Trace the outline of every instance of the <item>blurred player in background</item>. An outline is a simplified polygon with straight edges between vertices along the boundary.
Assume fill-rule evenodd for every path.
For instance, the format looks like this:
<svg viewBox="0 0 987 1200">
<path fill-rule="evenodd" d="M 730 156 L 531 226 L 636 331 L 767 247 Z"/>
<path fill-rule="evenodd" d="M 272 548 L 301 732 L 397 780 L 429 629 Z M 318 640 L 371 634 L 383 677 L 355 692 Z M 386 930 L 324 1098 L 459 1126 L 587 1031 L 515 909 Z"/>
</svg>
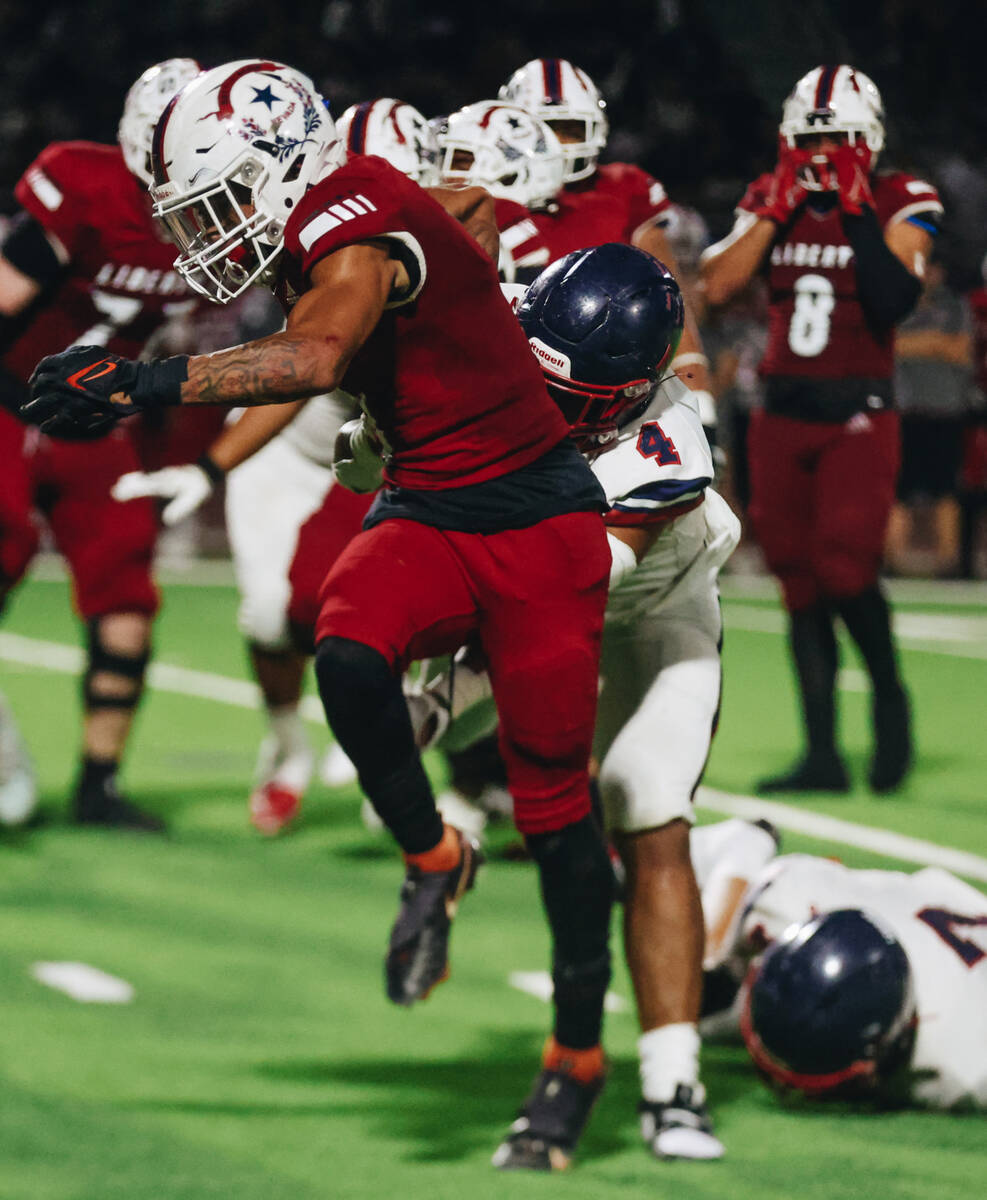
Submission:
<svg viewBox="0 0 987 1200">
<path fill-rule="evenodd" d="M 775 1086 L 822 1098 L 855 1096 L 893 1103 L 909 1102 L 934 1107 L 987 1106 L 987 897 L 941 868 L 929 867 L 914 873 L 852 869 L 830 859 L 795 853 L 767 861 L 772 850 L 765 832 L 732 820 L 694 831 L 696 866 L 720 880 L 703 891 L 709 897 L 708 992 L 719 996 L 719 1013 L 709 1015 L 721 1033 L 740 1029 L 758 1068 Z"/>
<path fill-rule="evenodd" d="M 172 268 L 176 250 L 152 218 L 149 198 L 151 133 L 158 116 L 176 91 L 200 71 L 192 59 L 170 59 L 146 70 L 128 92 L 119 129 L 119 147 L 84 142 L 52 143 L 16 184 L 20 208 L 0 248 L 0 309 L 3 325 L 0 397 L 0 605 L 24 574 L 39 544 L 41 515 L 73 575 L 75 607 L 87 627 L 87 665 L 83 681 L 82 763 L 72 799 L 73 816 L 80 822 L 157 829 L 161 823 L 119 796 L 116 780 L 150 653 L 150 626 L 159 601 L 150 573 L 157 526 L 150 501 L 122 507 L 109 497 L 114 479 L 138 463 L 126 428 L 104 432 L 83 444 L 43 434 L 14 415 L 27 396 L 27 380 L 39 359 L 75 343 L 94 344 L 136 357 L 161 324 L 194 308 L 199 301 Z"/>
<path fill-rule="evenodd" d="M 534 215 L 534 222 L 547 244 L 550 263 L 574 250 L 621 240 L 652 254 L 677 275 L 677 263 L 668 237 L 676 212 L 661 183 L 635 164 L 597 162 L 610 134 L 605 102 L 593 81 L 582 69 L 565 59 L 538 58 L 521 66 L 499 90 L 500 99 L 518 105 L 545 122 L 561 143 L 565 161 L 563 186 L 548 209 Z M 715 406 L 709 388 L 708 367 L 695 319 L 687 305 L 686 324 L 677 358 L 672 365 L 690 389 L 695 390 L 707 436 L 712 437 L 716 422 Z"/>
<path fill-rule="evenodd" d="M 908 698 L 900 678 L 887 603 L 877 578 L 899 464 L 899 426 L 892 389 L 894 327 L 915 305 L 942 207 L 933 187 L 902 172 L 874 171 L 884 140 L 884 116 L 879 93 L 868 77 L 845 65 L 818 67 L 799 80 L 784 105 L 776 170 L 754 181 L 741 201 L 732 233 L 705 253 L 703 268 L 708 300 L 722 305 L 763 271 L 770 289 L 768 349 L 760 369 L 766 381 L 764 410 L 753 413 L 750 430 L 751 517 L 769 566 L 782 583 L 808 745 L 795 767 L 756 785 L 762 791 L 848 790 L 849 780 L 836 740 L 835 688 L 839 654 L 833 624 L 838 615 L 859 648 L 873 684 L 874 749 L 868 782 L 879 793 L 900 785 L 913 759 Z"/>
<path fill-rule="evenodd" d="M 84 346 L 44 360 L 34 374 L 29 412 L 52 430 L 103 427 L 133 410 L 192 403 L 263 405 L 290 402 L 343 386 L 364 400 L 389 449 L 386 485 L 358 535 L 337 560 L 325 581 L 317 631 L 316 673 L 329 724 L 358 769 L 362 786 L 405 854 L 406 874 L 385 965 L 388 997 L 405 1007 L 422 999 L 447 976 L 451 917 L 476 875 L 475 845 L 440 819 L 418 752 L 400 684 L 400 670 L 415 658 L 448 651 L 477 634 L 489 662 L 518 824 L 537 867 L 553 945 L 555 1023 L 535 1086 L 556 1119 L 515 1165 L 548 1170 L 567 1166 L 572 1150 L 568 1131 L 581 1127 L 603 1085 L 606 1069 L 600 1038 L 610 967 L 608 940 L 613 881 L 606 847 L 592 817 L 588 775 L 609 561 L 599 486 L 571 441 L 521 331 L 500 293 L 494 262 L 498 240 L 489 196 L 457 193 L 466 217 L 461 225 L 420 188 L 378 157 L 346 156 L 321 97 L 300 72 L 268 62 L 245 61 L 216 68 L 185 88 L 158 123 L 155 140 L 155 209 L 181 243 L 180 270 L 204 294 L 228 302 L 258 280 L 274 286 L 289 315 L 285 332 L 217 354 L 139 364 Z"/>
</svg>

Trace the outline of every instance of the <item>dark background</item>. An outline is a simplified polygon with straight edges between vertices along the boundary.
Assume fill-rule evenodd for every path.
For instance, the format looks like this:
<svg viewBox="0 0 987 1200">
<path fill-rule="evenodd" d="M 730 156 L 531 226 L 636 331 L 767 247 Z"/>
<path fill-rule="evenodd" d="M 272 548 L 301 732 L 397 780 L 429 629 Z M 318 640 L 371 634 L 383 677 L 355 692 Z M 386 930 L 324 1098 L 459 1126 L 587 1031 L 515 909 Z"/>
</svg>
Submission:
<svg viewBox="0 0 987 1200">
<path fill-rule="evenodd" d="M 169 56 L 193 56 L 208 67 L 230 59 L 263 56 L 291 63 L 312 76 L 336 113 L 356 101 L 386 94 L 410 101 L 430 117 L 493 94 L 517 66 L 535 56 L 567 56 L 590 73 L 608 101 L 612 132 L 606 158 L 639 162 L 662 180 L 674 199 L 698 207 L 717 237 L 730 225 L 731 210 L 750 178 L 773 164 L 781 102 L 798 76 L 822 61 L 847 61 L 870 74 L 882 92 L 888 116 L 886 161 L 932 177 L 944 192 L 948 220 L 940 246 L 955 283 L 966 288 L 978 282 L 987 234 L 987 5 L 973 0 L 815 0 L 787 3 L 726 0 L 495 0 L 492 5 L 451 3 L 446 0 L 302 0 L 281 4 L 244 0 L 92 0 L 81 2 L 0 2 L 0 41 L 5 53 L 0 79 L 0 207 L 11 209 L 13 183 L 48 141 L 78 138 L 113 141 L 125 91 L 144 67 Z"/>
</svg>

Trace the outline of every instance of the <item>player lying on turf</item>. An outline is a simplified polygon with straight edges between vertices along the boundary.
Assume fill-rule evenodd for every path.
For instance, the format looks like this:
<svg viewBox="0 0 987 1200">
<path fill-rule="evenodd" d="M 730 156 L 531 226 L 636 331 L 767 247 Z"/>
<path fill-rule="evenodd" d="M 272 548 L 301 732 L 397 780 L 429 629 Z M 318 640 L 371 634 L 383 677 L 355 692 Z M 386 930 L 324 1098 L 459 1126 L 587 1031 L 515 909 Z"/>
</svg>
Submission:
<svg viewBox="0 0 987 1200">
<path fill-rule="evenodd" d="M 406 874 L 386 960 L 387 993 L 397 1004 L 412 1005 L 447 976 L 450 921 L 479 864 L 475 846 L 441 821 L 416 746 L 400 683 L 401 669 L 414 658 L 448 651 L 475 634 L 486 655 L 500 715 L 500 739 L 519 825 L 537 867 L 553 943 L 555 1022 L 535 1088 L 557 1113 L 582 1123 L 606 1076 L 600 1037 L 610 966 L 608 941 L 612 886 L 608 853 L 591 814 L 588 776 L 609 565 L 601 489 L 571 440 L 524 337 L 499 290 L 494 262 L 498 241 L 490 197 L 478 194 L 465 226 L 381 158 L 346 155 L 321 96 L 300 72 L 268 61 L 243 61 L 210 70 L 181 92 L 158 123 L 155 138 L 155 209 L 182 249 L 176 266 L 197 290 L 226 303 L 257 281 L 272 285 L 288 312 L 286 331 L 221 353 L 139 364 L 83 346 L 39 363 L 27 415 L 51 430 L 101 430 L 139 409 L 202 403 L 255 406 L 296 401 L 340 387 L 361 395 L 391 449 L 385 483 L 361 533 L 346 547 L 325 581 L 317 631 L 316 672 L 329 726 L 358 769 L 361 785 L 405 854 Z M 568 1125 L 557 1122 L 515 1165 L 549 1168 L 569 1161 Z"/>
<path fill-rule="evenodd" d="M 730 830 L 720 846 L 711 848 L 721 880 L 716 936 L 708 944 L 707 1008 L 709 1021 L 721 1033 L 740 1031 L 759 1071 L 775 1087 L 821 1098 L 859 1097 L 892 1104 L 907 1102 L 939 1108 L 987 1105 L 987 897 L 941 868 L 929 867 L 914 873 L 851 869 L 835 861 L 802 854 L 783 855 L 757 870 L 758 829 Z"/>
</svg>

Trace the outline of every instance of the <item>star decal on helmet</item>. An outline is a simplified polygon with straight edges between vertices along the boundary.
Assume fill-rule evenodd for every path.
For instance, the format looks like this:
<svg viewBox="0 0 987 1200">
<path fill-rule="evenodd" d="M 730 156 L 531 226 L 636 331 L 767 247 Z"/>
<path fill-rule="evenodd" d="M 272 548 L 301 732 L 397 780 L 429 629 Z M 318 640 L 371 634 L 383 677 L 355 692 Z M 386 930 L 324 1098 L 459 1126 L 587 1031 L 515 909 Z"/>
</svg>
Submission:
<svg viewBox="0 0 987 1200">
<path fill-rule="evenodd" d="M 266 104 L 269 110 L 272 111 L 274 103 L 281 102 L 281 98 L 274 95 L 269 84 L 262 89 L 251 86 L 254 93 L 254 98 L 251 104 L 261 103 Z"/>
</svg>

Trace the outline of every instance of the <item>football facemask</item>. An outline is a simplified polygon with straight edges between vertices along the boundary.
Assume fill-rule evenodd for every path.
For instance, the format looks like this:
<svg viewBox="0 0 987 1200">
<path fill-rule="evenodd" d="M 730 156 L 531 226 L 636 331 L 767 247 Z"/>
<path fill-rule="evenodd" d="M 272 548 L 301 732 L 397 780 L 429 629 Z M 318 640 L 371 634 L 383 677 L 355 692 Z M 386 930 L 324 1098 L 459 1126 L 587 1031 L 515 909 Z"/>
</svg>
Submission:
<svg viewBox="0 0 987 1200">
<path fill-rule="evenodd" d="M 440 134 L 441 161 L 440 172 L 442 184 L 450 187 L 482 186 L 496 197 L 512 200 L 532 210 L 548 204 L 562 187 L 564 171 L 563 149 L 547 125 L 520 107 L 495 101 L 483 101 L 468 106 L 449 115 Z"/>
<path fill-rule="evenodd" d="M 228 303 L 255 282 L 272 283 L 282 249 L 285 224 L 309 185 L 342 165 L 346 154 L 326 107 L 310 79 L 294 69 L 268 61 L 243 61 L 224 65 L 201 75 L 171 102 L 156 127 L 152 155 L 155 170 L 154 215 L 165 223 L 181 252 L 174 266 L 193 289 L 220 303 Z"/>
<path fill-rule="evenodd" d="M 884 144 L 884 114 L 880 93 L 868 76 L 847 65 L 815 67 L 798 81 L 785 102 L 779 131 L 780 147 L 792 156 L 801 182 L 810 191 L 832 190 L 832 172 L 826 169 L 827 157 L 814 144 L 821 136 L 847 142 L 851 146 L 866 172 L 873 170 Z"/>
<path fill-rule="evenodd" d="M 590 76 L 565 59 L 534 59 L 518 69 L 498 92 L 499 99 L 519 106 L 545 122 L 559 138 L 564 159 L 564 183 L 571 183 L 590 177 L 595 172 L 599 155 L 605 146 L 609 131 L 605 103 Z"/>
</svg>

